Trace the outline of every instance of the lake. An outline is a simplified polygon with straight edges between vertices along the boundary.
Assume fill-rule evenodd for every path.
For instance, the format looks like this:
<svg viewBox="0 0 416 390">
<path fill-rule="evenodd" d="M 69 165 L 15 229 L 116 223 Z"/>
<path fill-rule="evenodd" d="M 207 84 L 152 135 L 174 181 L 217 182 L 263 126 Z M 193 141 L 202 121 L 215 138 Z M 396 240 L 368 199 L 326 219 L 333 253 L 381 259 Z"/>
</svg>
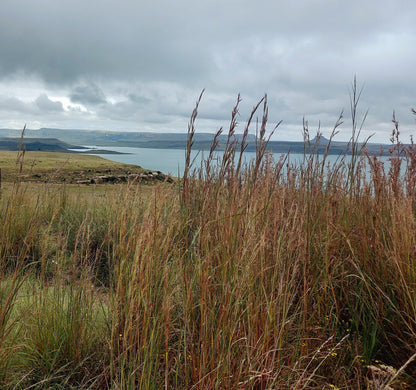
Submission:
<svg viewBox="0 0 416 390">
<path fill-rule="evenodd" d="M 94 154 L 109 160 L 115 161 L 128 164 L 138 165 L 146 169 L 160 171 L 166 174 L 170 174 L 177 177 L 183 175 L 185 164 L 185 151 L 180 149 L 159 149 L 143 148 L 121 147 L 95 146 L 86 146 L 87 148 L 113 151 L 126 154 Z M 202 152 L 192 151 L 192 158 L 195 158 L 193 167 L 200 167 L 201 159 L 208 156 L 209 151 L 200 151 Z M 290 162 L 302 161 L 304 155 L 300 154 L 290 154 Z M 255 152 L 244 152 L 246 162 L 256 157 Z M 337 155 L 331 155 L 327 157 L 327 162 L 335 162 L 338 157 Z M 388 165 L 388 156 L 383 156 L 382 161 L 386 162 L 386 168 Z M 223 152 L 217 151 L 216 158 L 222 158 Z M 280 154 L 274 156 L 275 160 L 279 160 Z"/>
<path fill-rule="evenodd" d="M 143 148 L 121 147 L 95 146 L 84 146 L 88 148 L 113 151 L 126 154 L 94 154 L 109 160 L 115 161 L 128 164 L 138 165 L 146 169 L 160 171 L 166 174 L 170 174 L 177 177 L 183 175 L 185 164 L 185 151 L 180 149 L 161 149 Z M 193 160 L 195 157 L 194 168 L 200 165 L 202 158 L 207 157 L 209 153 L 208 151 L 200 151 L 202 152 L 193 151 L 191 155 Z M 246 152 L 245 155 L 246 161 L 255 157 L 255 152 Z M 223 154 L 222 152 L 216 152 L 216 157 L 221 158 Z"/>
</svg>

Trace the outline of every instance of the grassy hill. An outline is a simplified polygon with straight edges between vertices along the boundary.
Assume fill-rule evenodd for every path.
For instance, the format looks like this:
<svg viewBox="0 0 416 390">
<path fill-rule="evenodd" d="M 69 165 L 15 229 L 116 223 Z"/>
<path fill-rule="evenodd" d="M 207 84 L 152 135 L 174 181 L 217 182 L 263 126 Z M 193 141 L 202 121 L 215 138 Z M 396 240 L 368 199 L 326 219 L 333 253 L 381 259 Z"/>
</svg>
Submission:
<svg viewBox="0 0 416 390">
<path fill-rule="evenodd" d="M 48 152 L 28 151 L 23 154 L 10 151 L 2 151 L 0 154 L 0 167 L 3 181 L 14 181 L 18 176 L 22 181 L 27 181 L 69 183 L 81 183 L 86 184 L 100 181 L 104 183 L 106 176 L 108 181 L 116 182 L 121 181 L 125 181 L 139 174 L 142 180 L 164 180 L 165 176 L 159 172 L 154 173 L 139 166 L 133 165 L 129 165 L 107 160 L 97 156 L 52 152 Z M 23 159 L 18 157 L 23 155 Z"/>
<path fill-rule="evenodd" d="M 0 150 L 17 151 L 21 149 L 25 149 L 27 151 L 50 151 L 68 153 L 70 148 L 74 148 L 75 146 L 62 141 L 56 138 L 25 138 L 1 137 L 0 140 Z"/>
</svg>

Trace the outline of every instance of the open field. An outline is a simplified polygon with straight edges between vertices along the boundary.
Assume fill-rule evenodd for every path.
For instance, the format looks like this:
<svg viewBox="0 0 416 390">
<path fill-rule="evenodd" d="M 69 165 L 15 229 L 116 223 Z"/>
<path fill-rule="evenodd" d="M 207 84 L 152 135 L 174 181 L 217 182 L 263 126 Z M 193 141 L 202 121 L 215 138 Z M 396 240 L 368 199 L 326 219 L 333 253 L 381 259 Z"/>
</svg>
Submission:
<svg viewBox="0 0 416 390">
<path fill-rule="evenodd" d="M 375 156 L 358 155 L 352 141 L 353 157 L 348 165 L 340 164 L 326 170 L 326 155 L 305 154 L 302 164 L 283 168 L 285 160 L 275 162 L 265 153 L 267 108 L 265 103 L 257 158 L 244 168 L 233 158 L 236 148 L 232 141 L 235 122 L 231 121 L 230 138 L 222 161 L 217 162 L 209 155 L 203 168 L 193 171 L 188 164 L 180 183 L 147 185 L 123 184 L 84 187 L 13 182 L 4 187 L 0 202 L 0 387 L 6 389 L 341 389 L 416 389 L 416 150 L 412 145 L 404 146 L 397 139 L 390 153 L 403 156 L 403 160 L 394 159 L 387 173 Z M 188 153 L 190 157 L 196 109 L 190 121 Z M 404 177 L 400 165 L 406 165 Z"/>
<path fill-rule="evenodd" d="M 138 166 L 134 165 L 128 165 L 112 161 L 96 156 L 51 152 L 26 152 L 0 151 L 0 167 L 3 181 L 12 182 L 18 177 L 21 181 L 57 183 L 84 184 L 98 182 L 98 178 L 107 178 L 115 182 L 128 181 L 129 177 L 136 177 L 140 175 L 142 180 L 151 181 L 157 180 L 162 181 L 165 179 L 164 175 L 159 173 L 153 173 Z"/>
<path fill-rule="evenodd" d="M 69 171 L 93 169 L 103 169 L 119 167 L 123 165 L 119 163 L 110 161 L 99 157 L 87 155 L 74 154 L 51 152 L 26 152 L 24 156 L 24 164 L 23 168 L 24 172 L 28 172 L 31 170 L 35 169 L 40 172 L 47 171 L 51 171 L 59 169 L 64 169 Z M 0 163 L 3 169 L 12 172 L 16 172 L 19 170 L 20 166 L 18 158 L 18 153 L 14 151 L 2 151 L 0 155 Z"/>
</svg>

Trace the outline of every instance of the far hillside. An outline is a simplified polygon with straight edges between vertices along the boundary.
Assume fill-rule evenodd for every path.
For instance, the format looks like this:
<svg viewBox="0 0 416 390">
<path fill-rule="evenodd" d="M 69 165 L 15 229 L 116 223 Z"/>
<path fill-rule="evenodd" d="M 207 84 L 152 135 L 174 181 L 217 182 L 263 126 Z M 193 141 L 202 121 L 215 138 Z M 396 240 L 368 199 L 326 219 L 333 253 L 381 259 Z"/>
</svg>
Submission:
<svg viewBox="0 0 416 390">
<path fill-rule="evenodd" d="M 0 150 L 15 151 L 24 149 L 28 151 L 47 151 L 62 152 L 66 153 L 71 151 L 69 149 L 77 147 L 60 140 L 56 138 L 16 138 L 0 137 Z"/>
<path fill-rule="evenodd" d="M 145 148 L 168 149 L 185 149 L 187 140 L 187 133 L 162 133 L 140 132 L 121 132 L 97 130 L 62 129 L 43 128 L 36 130 L 25 130 L 25 140 L 35 139 L 39 142 L 48 139 L 54 139 L 77 147 L 89 145 L 96 145 L 102 147 L 130 147 Z M 301 153 L 308 152 L 325 153 L 337 155 L 345 153 L 349 153 L 349 146 L 347 142 L 332 141 L 328 149 L 327 147 L 329 140 L 321 136 L 320 138 L 311 140 L 310 144 L 306 144 L 302 141 L 298 142 L 292 141 L 270 141 L 268 145 L 268 151 L 276 153 Z M 214 134 L 208 133 L 195 133 L 194 138 L 193 150 L 209 150 L 212 144 Z M 382 149 L 386 151 L 390 146 L 376 143 L 366 143 L 366 150 L 371 153 L 379 153 Z M 257 138 L 253 135 L 249 135 L 246 140 L 247 144 L 246 151 L 255 151 L 257 146 Z M 19 137 L 21 132 L 20 130 L 0 129 L 0 137 Z M 218 138 L 219 142 L 217 150 L 224 150 L 227 142 L 227 135 L 223 134 Z M 236 141 L 240 142 L 242 137 L 240 134 L 236 134 Z"/>
</svg>

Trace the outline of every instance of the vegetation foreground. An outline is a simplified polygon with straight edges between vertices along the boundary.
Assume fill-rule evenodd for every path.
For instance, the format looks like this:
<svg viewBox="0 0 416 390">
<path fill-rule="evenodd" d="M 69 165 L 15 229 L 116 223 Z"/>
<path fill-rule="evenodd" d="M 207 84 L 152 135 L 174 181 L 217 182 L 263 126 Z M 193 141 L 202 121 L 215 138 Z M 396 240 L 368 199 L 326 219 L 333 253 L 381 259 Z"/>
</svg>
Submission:
<svg viewBox="0 0 416 390">
<path fill-rule="evenodd" d="M 235 153 L 244 150 L 244 141 L 238 145 L 233 142 L 238 107 L 234 108 L 224 160 L 215 161 L 212 152 L 200 168 L 191 168 L 190 157 L 197 107 L 191 118 L 188 135 L 187 166 L 181 183 L 149 186 L 133 184 L 116 185 L 98 194 L 72 191 L 68 186 L 30 185 L 16 181 L 2 191 L 0 218 L 0 387 L 6 389 L 311 389 L 403 389 L 416 387 L 416 215 L 415 192 L 416 148 L 395 143 L 390 153 L 403 159 L 392 158 L 388 173 L 377 158 L 358 154 L 353 120 L 352 156 L 348 163 L 342 159 L 328 170 L 325 156 L 306 154 L 302 163 L 295 166 L 286 158 L 275 162 L 265 153 L 267 108 L 265 100 L 256 160 L 245 166 Z M 309 132 L 305 123 L 305 140 L 307 146 Z M 342 122 L 336 122 L 334 135 Z"/>
</svg>

